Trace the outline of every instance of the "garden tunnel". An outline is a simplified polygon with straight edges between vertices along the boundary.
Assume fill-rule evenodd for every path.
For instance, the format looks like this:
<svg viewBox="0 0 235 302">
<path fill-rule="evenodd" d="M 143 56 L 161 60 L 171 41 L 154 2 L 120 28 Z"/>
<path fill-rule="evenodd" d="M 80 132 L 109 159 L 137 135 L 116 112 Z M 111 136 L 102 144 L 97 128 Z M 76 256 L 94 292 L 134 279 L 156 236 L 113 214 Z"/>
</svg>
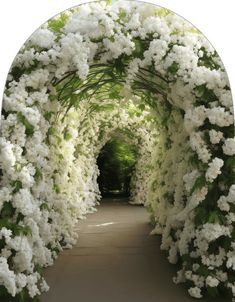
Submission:
<svg viewBox="0 0 235 302">
<path fill-rule="evenodd" d="M 162 249 L 168 251 L 170 263 L 178 263 L 179 269 L 174 281 L 187 283 L 190 295 L 197 298 L 207 293 L 214 296 L 224 292 L 235 295 L 235 230 L 235 187 L 234 182 L 235 150 L 233 104 L 226 72 L 216 52 L 204 36 L 188 22 L 168 10 L 144 3 L 132 1 L 118 1 L 112 4 L 105 2 L 85 4 L 67 11 L 50 20 L 34 33 L 23 46 L 13 63 L 7 80 L 3 102 L 0 145 L 1 182 L 0 197 L 0 296 L 12 296 L 23 301 L 28 295 L 33 298 L 48 288 L 41 274 L 42 268 L 51 265 L 62 249 L 72 247 L 77 238 L 75 227 L 79 219 L 93 211 L 100 197 L 97 178 L 99 172 L 96 162 L 99 153 L 115 131 L 124 129 L 138 145 L 139 155 L 136 165 L 132 196 L 134 204 L 144 202 L 151 215 L 155 225 L 153 232 L 162 235 Z"/>
</svg>

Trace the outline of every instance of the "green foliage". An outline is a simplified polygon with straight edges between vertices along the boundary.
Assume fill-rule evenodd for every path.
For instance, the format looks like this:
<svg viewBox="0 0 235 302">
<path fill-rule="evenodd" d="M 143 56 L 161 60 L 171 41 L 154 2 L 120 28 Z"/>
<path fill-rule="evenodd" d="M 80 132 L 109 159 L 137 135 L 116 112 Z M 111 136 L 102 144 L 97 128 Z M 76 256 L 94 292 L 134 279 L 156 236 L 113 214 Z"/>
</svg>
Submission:
<svg viewBox="0 0 235 302">
<path fill-rule="evenodd" d="M 18 180 L 14 180 L 16 181 L 12 181 L 11 184 L 11 185 L 14 189 L 13 188 L 13 193 L 17 193 L 21 188 L 22 190 L 22 182 Z"/>
<path fill-rule="evenodd" d="M 54 112 L 49 111 L 44 114 L 44 118 L 49 122 L 51 118 L 54 114 Z"/>
<path fill-rule="evenodd" d="M 47 203 L 45 202 L 40 205 L 40 210 L 45 210 L 49 211 L 50 209 Z"/>
<path fill-rule="evenodd" d="M 209 275 L 210 275 L 211 272 L 210 271 L 206 265 L 201 264 L 197 271 L 198 274 L 202 276 L 207 277 Z"/>
<path fill-rule="evenodd" d="M 200 51 L 203 51 L 203 55 L 200 59 L 199 57 L 198 64 L 198 66 L 204 66 L 212 70 L 218 70 L 220 67 L 220 65 L 213 59 L 218 56 L 217 55 L 215 52 L 214 55 L 210 54 L 209 55 L 204 47 L 200 49 L 202 50 Z"/>
<path fill-rule="evenodd" d="M 59 194 L 60 192 L 60 186 L 59 188 L 58 184 L 54 183 L 54 184 L 53 188 L 56 193 Z"/>
<path fill-rule="evenodd" d="M 41 170 L 37 167 L 36 166 L 36 171 L 34 176 L 34 180 L 35 178 L 36 182 L 40 182 L 38 181 L 42 180 L 42 174 Z"/>
<path fill-rule="evenodd" d="M 100 175 L 98 181 L 101 191 L 108 192 L 114 190 L 124 191 L 127 193 L 129 192 L 130 180 L 131 174 L 133 170 L 136 160 L 137 152 L 135 147 L 124 142 L 121 139 L 114 137 L 103 147 L 97 160 L 98 166 L 100 170 Z"/>
<path fill-rule="evenodd" d="M 215 210 L 209 213 L 208 222 L 210 223 L 217 224 L 215 223 L 222 224 L 226 223 L 225 218 L 218 210 Z"/>
<path fill-rule="evenodd" d="M 173 62 L 171 66 L 168 67 L 167 71 L 173 75 L 177 75 L 176 74 L 179 69 L 179 64 L 175 62 Z"/>
<path fill-rule="evenodd" d="M 198 226 L 206 223 L 208 218 L 208 213 L 206 209 L 204 207 L 200 206 L 195 209 L 195 213 L 194 222 L 196 226 Z"/>
<path fill-rule="evenodd" d="M 119 20 L 123 21 L 127 15 L 126 11 L 121 9 L 119 15 Z M 110 3 L 112 1 L 108 0 L 105 1 L 107 2 L 108 1 Z"/>
<path fill-rule="evenodd" d="M 171 11 L 165 8 L 160 8 L 162 9 L 158 9 L 155 11 L 155 15 L 160 17 L 164 17 L 172 13 L 171 12 Z"/>
<path fill-rule="evenodd" d="M 8 218 L 3 218 L 1 219 L 0 220 L 0 228 L 2 228 L 4 227 L 11 230 L 13 235 L 16 236 L 23 235 L 27 236 L 27 235 L 31 234 L 31 230 L 29 226 L 26 226 L 20 225 L 16 223 L 11 222 Z M 2 213 L 1 216 L 2 218 Z"/>
<path fill-rule="evenodd" d="M 207 292 L 210 297 L 215 298 L 219 296 L 219 291 L 217 287 L 207 287 Z"/>
<path fill-rule="evenodd" d="M 71 133 L 69 132 L 67 128 L 66 128 L 64 132 L 64 139 L 67 141 L 69 141 L 72 137 Z"/>
<path fill-rule="evenodd" d="M 64 27 L 68 19 L 68 15 L 64 13 L 60 14 L 59 18 L 51 19 L 48 21 L 48 26 L 52 31 L 56 33 L 60 33 L 62 28 Z"/>
<path fill-rule="evenodd" d="M 27 136 L 31 137 L 34 133 L 34 129 L 33 125 L 30 124 L 25 116 L 20 112 L 18 112 L 17 115 L 18 121 L 22 123 L 25 127 L 26 128 L 25 132 Z"/>
<path fill-rule="evenodd" d="M 192 194 L 195 190 L 199 190 L 206 185 L 206 179 L 204 175 L 202 175 L 198 177 L 195 182 L 191 190 L 190 194 Z"/>
<path fill-rule="evenodd" d="M 195 94 L 196 92 L 197 98 L 196 105 L 205 105 L 207 108 L 209 102 L 213 102 L 219 99 L 217 97 L 214 92 L 214 91 L 208 88 L 207 88 L 206 84 L 202 84 L 202 85 L 197 86 L 194 88 Z"/>
<path fill-rule="evenodd" d="M 144 40 L 138 39 L 140 38 L 135 38 L 136 39 L 133 39 L 134 44 L 135 42 L 135 48 L 133 52 L 133 56 L 138 58 L 143 59 L 144 57 L 144 53 L 147 48 L 148 50 L 149 45 L 149 42 L 147 42 Z"/>
<path fill-rule="evenodd" d="M 1 210 L 1 216 L 0 216 L 1 218 L 5 218 L 12 217 L 14 214 L 15 213 L 15 209 L 10 202 L 5 202 L 3 205 L 3 206 Z"/>
<path fill-rule="evenodd" d="M 194 222 L 196 226 L 202 225 L 206 223 L 219 224 L 224 224 L 226 223 L 226 219 L 222 212 L 218 210 L 213 210 L 211 211 L 207 209 L 204 205 L 200 205 L 195 209 L 195 213 Z"/>
</svg>

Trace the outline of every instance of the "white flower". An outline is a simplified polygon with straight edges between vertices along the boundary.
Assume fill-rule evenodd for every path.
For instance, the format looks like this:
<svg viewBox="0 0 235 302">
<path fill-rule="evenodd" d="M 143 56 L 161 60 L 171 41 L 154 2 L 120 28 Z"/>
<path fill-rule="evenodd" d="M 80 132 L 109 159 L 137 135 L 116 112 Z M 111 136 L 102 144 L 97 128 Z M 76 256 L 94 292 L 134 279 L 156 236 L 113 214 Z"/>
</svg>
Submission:
<svg viewBox="0 0 235 302">
<path fill-rule="evenodd" d="M 227 198 L 225 196 L 221 196 L 217 202 L 219 208 L 223 211 L 229 212 L 230 208 L 228 201 L 227 203 Z"/>
<path fill-rule="evenodd" d="M 217 131 L 213 129 L 209 131 L 210 140 L 212 144 L 218 144 L 220 142 L 223 137 L 223 133 L 221 131 Z"/>
<path fill-rule="evenodd" d="M 7 259 L 3 257 L 0 257 L 0 285 L 3 285 L 12 296 L 14 297 L 16 293 L 15 275 L 13 271 L 9 269 L 8 262 L 7 264 Z"/>
<path fill-rule="evenodd" d="M 202 138 L 202 133 L 195 132 L 191 132 L 193 133 L 190 133 L 190 145 L 192 149 L 193 150 L 197 152 L 199 158 L 203 163 L 207 163 L 211 157 L 211 153 L 209 152 L 205 143 L 203 139 Z"/>
<path fill-rule="evenodd" d="M 53 44 L 55 39 L 55 34 L 54 36 L 53 32 L 48 29 L 39 29 L 30 37 L 30 41 L 35 45 L 37 45 L 43 48 L 48 48 L 52 47 Z"/>
<path fill-rule="evenodd" d="M 190 295 L 191 296 L 195 298 L 202 298 L 201 289 L 197 287 L 191 287 L 188 291 Z"/>
<path fill-rule="evenodd" d="M 32 215 L 36 209 L 36 205 L 34 199 L 34 198 L 28 189 L 20 189 L 19 192 L 18 192 L 14 195 L 12 203 L 14 207 L 24 215 Z"/>
<path fill-rule="evenodd" d="M 199 126 L 203 125 L 204 121 L 206 118 L 206 110 L 205 106 L 199 106 L 192 109 L 188 109 L 185 114 L 184 119 L 185 129 L 186 127 L 187 132 L 189 132 L 189 133 L 196 128 L 201 127 Z"/>
<path fill-rule="evenodd" d="M 211 277 L 213 276 L 208 276 L 206 279 L 206 284 L 211 287 L 217 287 L 219 284 L 219 280 L 216 278 Z"/>
<path fill-rule="evenodd" d="M 221 170 L 221 168 L 224 164 L 223 160 L 218 158 L 214 158 L 209 164 L 209 167 L 206 172 L 206 180 L 209 182 L 213 182 L 214 178 L 215 180 L 219 174 L 221 174 L 220 168 Z"/>
<path fill-rule="evenodd" d="M 126 53 L 124 54 L 130 55 L 132 52 L 135 46 L 134 42 L 132 40 L 131 42 L 131 37 L 129 34 L 125 35 L 121 34 L 115 34 L 113 37 L 113 41 L 112 41 L 109 39 L 105 39 L 103 40 L 105 48 L 108 50 L 112 53 L 113 58 L 118 58 L 121 54 Z"/>
<path fill-rule="evenodd" d="M 198 232 L 200 233 L 201 239 L 204 239 L 209 242 L 213 241 L 222 236 L 230 236 L 230 231 L 228 227 L 221 225 L 217 223 L 211 224 L 213 223 L 207 223 L 205 225 L 204 223 L 202 230 Z"/>
<path fill-rule="evenodd" d="M 228 255 L 228 259 L 226 263 L 226 267 L 229 268 L 233 268 L 231 269 L 235 270 L 235 255 L 230 253 Z"/>
<path fill-rule="evenodd" d="M 11 167 L 15 165 L 16 159 L 13 150 L 13 145 L 8 141 L 3 138 L 0 138 L 0 167 L 1 167 L 6 170 L 7 170 Z"/>
<path fill-rule="evenodd" d="M 4 237 L 6 241 L 10 240 L 12 235 L 12 231 L 4 227 L 3 226 L 0 230 L 0 239 L 2 239 Z"/>
<path fill-rule="evenodd" d="M 214 107 L 216 108 L 208 109 L 207 110 L 207 116 L 211 124 L 213 124 L 217 125 L 221 127 L 225 127 L 230 125 L 234 123 L 234 119 L 232 114 L 229 112 L 225 111 L 225 108 L 221 107 Z"/>
</svg>

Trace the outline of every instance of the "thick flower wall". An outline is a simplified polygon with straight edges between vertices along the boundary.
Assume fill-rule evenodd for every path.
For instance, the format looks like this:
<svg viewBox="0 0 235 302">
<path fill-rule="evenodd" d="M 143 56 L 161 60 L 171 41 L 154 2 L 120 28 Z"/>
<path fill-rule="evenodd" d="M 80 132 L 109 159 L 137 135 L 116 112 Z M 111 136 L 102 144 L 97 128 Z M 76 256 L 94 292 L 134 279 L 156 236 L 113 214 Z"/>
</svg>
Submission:
<svg viewBox="0 0 235 302">
<path fill-rule="evenodd" d="M 86 4 L 65 12 L 45 24 L 32 35 L 21 49 L 12 65 L 6 85 L 2 113 L 0 147 L 1 186 L 0 197 L 0 296 L 12 295 L 23 300 L 38 295 L 49 288 L 42 276 L 42 268 L 51 265 L 61 250 L 72 246 L 77 239 L 76 225 L 79 219 L 96 209 L 100 196 L 97 179 L 99 173 L 96 160 L 100 150 L 116 131 L 123 131 L 139 148 L 139 155 L 132 181 L 132 203 L 143 203 L 150 212 L 154 228 L 153 233 L 162 234 L 161 248 L 168 251 L 168 258 L 171 263 L 178 263 L 180 269 L 173 281 L 187 283 L 190 295 L 199 298 L 208 293 L 214 296 L 226 291 L 235 297 L 235 231 L 235 148 L 233 106 L 227 75 L 217 54 L 205 37 L 188 22 L 169 11 L 149 4 L 132 1 L 118 1 L 111 5 L 105 2 Z"/>
</svg>

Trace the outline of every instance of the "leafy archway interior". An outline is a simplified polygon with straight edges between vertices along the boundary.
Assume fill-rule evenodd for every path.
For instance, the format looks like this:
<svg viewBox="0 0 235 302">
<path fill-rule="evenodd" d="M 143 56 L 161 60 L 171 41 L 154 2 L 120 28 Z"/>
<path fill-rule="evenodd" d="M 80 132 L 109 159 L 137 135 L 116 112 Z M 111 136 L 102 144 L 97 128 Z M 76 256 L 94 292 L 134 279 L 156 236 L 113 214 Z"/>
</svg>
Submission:
<svg viewBox="0 0 235 302">
<path fill-rule="evenodd" d="M 162 235 L 161 248 L 168 251 L 170 263 L 179 263 L 179 270 L 174 282 L 187 282 L 191 296 L 199 298 L 206 293 L 215 295 L 224 290 L 233 295 L 235 291 L 235 252 L 234 237 L 235 213 L 234 158 L 235 150 L 233 108 L 229 85 L 224 68 L 216 52 L 201 33 L 186 21 L 165 9 L 139 2 L 118 2 L 110 5 L 104 2 L 87 4 L 65 12 L 45 24 L 32 35 L 16 57 L 9 74 L 4 96 L 0 142 L 1 154 L 0 227 L 0 275 L 1 295 L 10 295 L 22 299 L 39 295 L 47 286 L 41 275 L 42 268 L 51 264 L 62 249 L 73 245 L 77 238 L 75 227 L 78 220 L 94 210 L 100 196 L 97 181 L 98 171 L 96 160 L 101 149 L 117 131 L 124 131 L 138 147 L 138 159 L 132 181 L 132 203 L 144 203 L 150 213 L 155 226 L 153 232 Z"/>
</svg>

